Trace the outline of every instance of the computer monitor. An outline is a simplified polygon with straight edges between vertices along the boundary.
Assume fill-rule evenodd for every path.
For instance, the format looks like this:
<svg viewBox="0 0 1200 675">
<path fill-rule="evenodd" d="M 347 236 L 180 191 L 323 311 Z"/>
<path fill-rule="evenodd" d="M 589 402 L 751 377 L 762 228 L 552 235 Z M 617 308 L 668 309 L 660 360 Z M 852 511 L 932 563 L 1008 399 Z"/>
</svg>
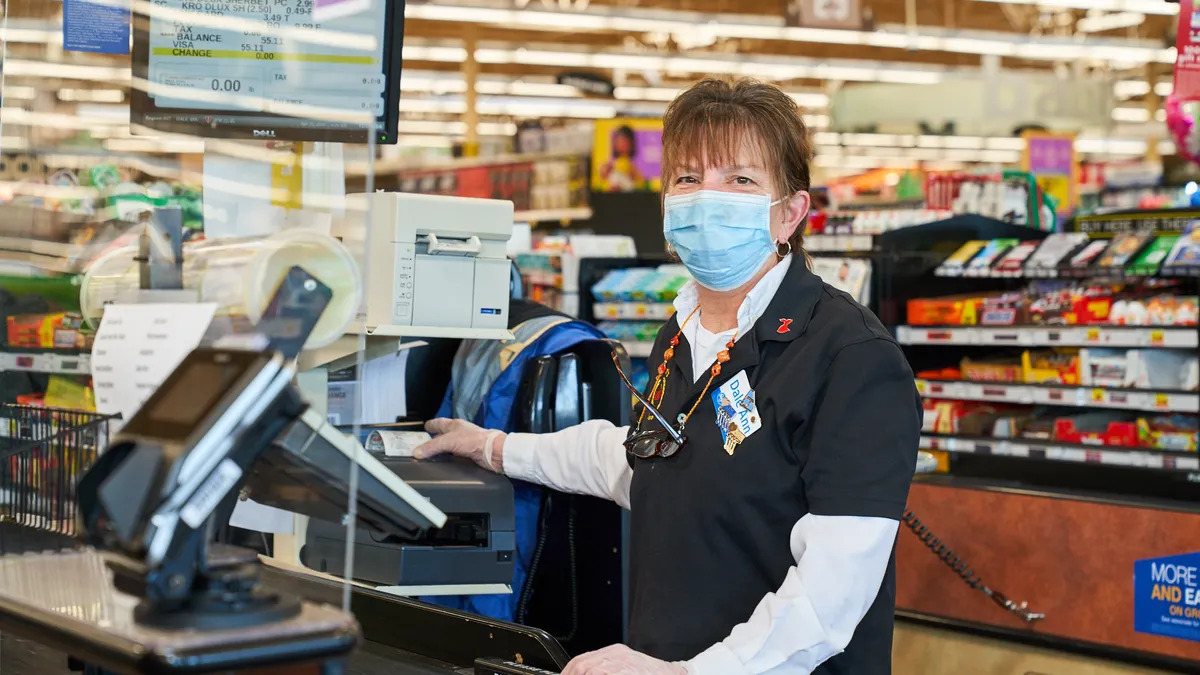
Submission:
<svg viewBox="0 0 1200 675">
<path fill-rule="evenodd" d="M 209 138 L 366 143 L 373 128 L 377 144 L 395 144 L 397 132 L 405 0 L 385 0 L 355 4 L 358 12 L 321 21 L 313 19 L 314 0 L 241 0 L 232 3 L 209 0 L 155 0 L 134 18 L 130 125 L 134 133 L 151 134 L 156 131 Z"/>
</svg>

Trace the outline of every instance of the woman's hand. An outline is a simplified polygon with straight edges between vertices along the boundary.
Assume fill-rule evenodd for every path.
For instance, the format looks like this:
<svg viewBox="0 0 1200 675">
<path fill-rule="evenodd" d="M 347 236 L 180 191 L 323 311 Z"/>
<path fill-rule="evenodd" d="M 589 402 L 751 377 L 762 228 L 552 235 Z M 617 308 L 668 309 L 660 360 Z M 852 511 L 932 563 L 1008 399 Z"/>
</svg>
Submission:
<svg viewBox="0 0 1200 675">
<path fill-rule="evenodd" d="M 566 668 L 562 671 L 562 675 L 687 675 L 687 669 L 681 664 L 662 661 L 633 650 L 626 646 L 618 644 L 581 655 L 570 661 Z"/>
<path fill-rule="evenodd" d="M 422 459 L 448 453 L 469 459 L 484 468 L 497 473 L 503 473 L 503 447 L 506 434 L 495 430 L 487 430 L 464 420 L 440 418 L 425 423 L 425 430 L 434 437 L 414 450 L 413 457 Z"/>
</svg>

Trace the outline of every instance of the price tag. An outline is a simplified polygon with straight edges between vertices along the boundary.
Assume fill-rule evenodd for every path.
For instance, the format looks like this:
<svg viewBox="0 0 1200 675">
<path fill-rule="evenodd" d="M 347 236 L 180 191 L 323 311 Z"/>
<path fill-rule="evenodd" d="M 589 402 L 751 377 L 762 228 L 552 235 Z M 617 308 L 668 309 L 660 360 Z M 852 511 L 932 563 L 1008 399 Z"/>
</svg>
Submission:
<svg viewBox="0 0 1200 675">
<path fill-rule="evenodd" d="M 65 358 L 60 360 L 58 369 L 65 373 L 76 372 L 80 371 L 80 360 L 72 358 L 68 359 Z"/>
<path fill-rule="evenodd" d="M 1064 401 L 1064 392 L 1061 390 L 1048 390 L 1048 399 L 1052 401 Z"/>
<path fill-rule="evenodd" d="M 15 360 L 15 368 L 19 369 L 28 370 L 32 369 L 35 364 L 35 357 L 31 355 L 18 355 Z"/>
<path fill-rule="evenodd" d="M 647 309 L 646 305 L 642 303 L 639 303 L 633 306 L 633 313 L 635 318 L 642 319 L 646 318 L 647 314 Z"/>
<path fill-rule="evenodd" d="M 1159 330 L 1150 331 L 1149 342 L 1151 346 L 1162 346 L 1165 342 L 1165 336 L 1163 331 Z"/>
<path fill-rule="evenodd" d="M 916 380 L 916 388 L 920 396 L 924 396 L 926 392 L 926 384 L 924 380 Z"/>
<path fill-rule="evenodd" d="M 1087 463 L 1103 463 L 1104 452 L 1097 450 L 1085 450 L 1084 461 Z"/>
<path fill-rule="evenodd" d="M 1156 393 L 1154 398 L 1155 404 L 1156 409 L 1167 409 L 1169 406 L 1169 395 L 1164 393 Z"/>
<path fill-rule="evenodd" d="M 1087 342 L 1091 343 L 1095 343 L 1099 342 L 1101 337 L 1101 333 L 1100 329 L 1096 328 L 1091 328 L 1087 330 L 1086 337 Z"/>
<path fill-rule="evenodd" d="M 946 342 L 950 341 L 952 337 L 952 333 L 945 331 L 926 331 L 926 340 L 929 342 Z"/>
<path fill-rule="evenodd" d="M 1106 394 L 1105 390 L 1101 389 L 1093 389 L 1091 395 L 1091 399 L 1093 403 L 1104 403 L 1106 399 Z"/>
</svg>

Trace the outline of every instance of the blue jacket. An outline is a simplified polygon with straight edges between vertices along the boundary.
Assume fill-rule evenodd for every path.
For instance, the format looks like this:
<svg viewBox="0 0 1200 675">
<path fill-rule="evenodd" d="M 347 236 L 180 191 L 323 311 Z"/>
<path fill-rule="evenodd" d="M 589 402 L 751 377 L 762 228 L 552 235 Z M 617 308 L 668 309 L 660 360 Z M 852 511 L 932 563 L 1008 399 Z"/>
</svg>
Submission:
<svg viewBox="0 0 1200 675">
<path fill-rule="evenodd" d="M 510 327 L 518 339 L 503 344 L 464 342 L 455 361 L 455 374 L 437 416 L 466 418 L 484 428 L 513 432 L 512 410 L 526 362 L 533 358 L 559 353 L 585 341 L 605 338 L 604 334 L 590 324 L 562 317 L 543 307 L 513 300 L 513 311 L 518 313 L 517 304 L 525 305 L 526 320 Z M 503 620 L 514 620 L 536 541 L 543 488 L 521 481 L 514 481 L 516 551 L 511 594 L 424 597 L 420 600 Z M 475 392 L 487 391 L 473 414 L 474 400 L 463 404 Z M 497 370 L 496 361 L 509 361 L 496 373 L 482 375 L 488 382 L 479 383 L 482 371 Z M 467 373 L 458 366 L 470 362 L 473 349 L 478 360 Z M 534 333 L 522 347 L 522 326 Z M 495 358 L 498 345 L 503 352 L 499 359 Z M 460 391 L 459 400 L 455 400 L 455 391 Z"/>
</svg>

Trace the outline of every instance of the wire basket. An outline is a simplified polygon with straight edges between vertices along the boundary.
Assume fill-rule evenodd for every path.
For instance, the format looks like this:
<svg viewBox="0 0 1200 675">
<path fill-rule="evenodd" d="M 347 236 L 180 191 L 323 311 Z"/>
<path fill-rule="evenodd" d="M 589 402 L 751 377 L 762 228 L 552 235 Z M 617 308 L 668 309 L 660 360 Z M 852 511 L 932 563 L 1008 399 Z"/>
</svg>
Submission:
<svg viewBox="0 0 1200 675">
<path fill-rule="evenodd" d="M 21 526 L 22 534 L 38 539 L 36 533 L 47 535 L 45 543 L 25 542 L 25 550 L 52 548 L 50 540 L 75 537 L 77 501 L 76 485 L 79 478 L 106 448 L 109 440 L 109 423 L 114 417 L 96 413 L 0 404 L 0 520 L 10 532 L 13 524 Z M 8 537 L 0 537 L 0 549 L 9 549 Z"/>
</svg>

